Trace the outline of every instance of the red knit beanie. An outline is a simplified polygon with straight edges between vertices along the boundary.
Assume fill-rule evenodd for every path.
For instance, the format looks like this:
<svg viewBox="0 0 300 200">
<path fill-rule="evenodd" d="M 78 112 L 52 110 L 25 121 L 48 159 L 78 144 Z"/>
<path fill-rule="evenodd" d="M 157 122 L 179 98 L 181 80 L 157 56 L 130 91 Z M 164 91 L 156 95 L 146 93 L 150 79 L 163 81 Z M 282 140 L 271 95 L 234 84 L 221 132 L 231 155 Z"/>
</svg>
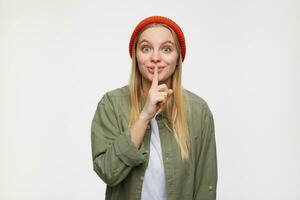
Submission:
<svg viewBox="0 0 300 200">
<path fill-rule="evenodd" d="M 134 41 L 137 35 L 142 28 L 149 24 L 154 23 L 162 23 L 167 25 L 173 29 L 177 36 L 180 44 L 182 57 L 182 61 L 184 60 L 186 52 L 186 48 L 185 39 L 184 35 L 181 29 L 175 22 L 170 19 L 166 17 L 160 16 L 151 16 L 142 20 L 135 28 L 131 36 L 130 42 L 129 45 L 129 49 L 130 57 L 132 57 L 132 53 L 133 49 Z"/>
</svg>

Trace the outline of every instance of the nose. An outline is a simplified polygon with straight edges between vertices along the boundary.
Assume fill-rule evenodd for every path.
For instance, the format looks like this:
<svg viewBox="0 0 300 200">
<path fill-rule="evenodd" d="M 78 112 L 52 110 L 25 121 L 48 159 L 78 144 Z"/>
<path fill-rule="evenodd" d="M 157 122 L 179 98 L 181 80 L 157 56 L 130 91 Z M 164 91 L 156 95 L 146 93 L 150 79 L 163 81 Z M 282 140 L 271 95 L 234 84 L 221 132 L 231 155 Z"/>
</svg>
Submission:
<svg viewBox="0 0 300 200">
<path fill-rule="evenodd" d="M 156 50 L 155 52 L 154 50 L 151 56 L 151 61 L 156 63 L 160 61 L 161 59 L 161 57 L 160 52 Z"/>
</svg>

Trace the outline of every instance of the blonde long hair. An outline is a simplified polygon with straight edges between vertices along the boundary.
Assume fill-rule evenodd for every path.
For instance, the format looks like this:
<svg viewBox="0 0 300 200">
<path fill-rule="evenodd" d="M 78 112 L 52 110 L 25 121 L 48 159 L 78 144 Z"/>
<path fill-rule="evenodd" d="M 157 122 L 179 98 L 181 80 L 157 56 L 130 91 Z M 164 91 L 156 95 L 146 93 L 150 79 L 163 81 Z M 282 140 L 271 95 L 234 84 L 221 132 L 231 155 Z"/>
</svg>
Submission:
<svg viewBox="0 0 300 200">
<path fill-rule="evenodd" d="M 132 66 L 130 78 L 129 82 L 129 86 L 131 102 L 131 110 L 129 124 L 129 128 L 134 124 L 143 108 L 141 104 L 142 82 L 142 76 L 139 70 L 137 65 L 136 54 L 136 48 L 138 39 L 143 31 L 150 27 L 158 26 L 162 26 L 168 28 L 171 32 L 175 41 L 177 51 L 179 56 L 178 55 L 177 65 L 174 72 L 171 76 L 171 86 L 173 90 L 173 95 L 170 96 L 163 110 L 166 114 L 168 121 L 170 122 L 173 133 L 181 152 L 181 156 L 182 160 L 189 158 L 189 148 L 190 148 L 188 127 L 186 114 L 187 110 L 185 97 L 181 79 L 182 75 L 182 59 L 180 45 L 177 37 L 175 32 L 168 26 L 164 24 L 158 23 L 153 23 L 144 27 L 139 33 L 135 39 L 132 54 Z"/>
</svg>

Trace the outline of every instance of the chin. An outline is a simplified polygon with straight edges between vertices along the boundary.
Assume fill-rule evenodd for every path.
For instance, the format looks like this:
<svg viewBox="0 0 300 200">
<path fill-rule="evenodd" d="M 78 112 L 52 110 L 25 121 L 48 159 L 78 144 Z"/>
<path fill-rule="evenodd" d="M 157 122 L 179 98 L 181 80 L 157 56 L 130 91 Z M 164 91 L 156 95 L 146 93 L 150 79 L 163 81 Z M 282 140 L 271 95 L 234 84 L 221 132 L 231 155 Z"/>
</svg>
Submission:
<svg viewBox="0 0 300 200">
<path fill-rule="evenodd" d="M 151 81 L 152 83 L 154 75 L 153 74 L 149 74 L 148 77 L 149 81 Z M 160 82 L 161 80 L 161 78 L 159 74 L 158 79 Z"/>
</svg>

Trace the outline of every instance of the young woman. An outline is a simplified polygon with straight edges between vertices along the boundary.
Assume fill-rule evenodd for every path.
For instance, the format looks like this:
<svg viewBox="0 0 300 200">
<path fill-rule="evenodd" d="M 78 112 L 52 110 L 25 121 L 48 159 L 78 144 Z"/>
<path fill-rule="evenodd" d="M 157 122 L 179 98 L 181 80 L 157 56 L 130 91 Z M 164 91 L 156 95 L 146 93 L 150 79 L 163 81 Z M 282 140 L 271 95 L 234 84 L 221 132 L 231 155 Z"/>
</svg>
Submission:
<svg viewBox="0 0 300 200">
<path fill-rule="evenodd" d="M 142 20 L 134 29 L 129 44 L 129 50 L 132 61 L 132 69 L 129 84 L 119 88 L 106 92 L 98 103 L 91 127 L 92 154 L 94 170 L 107 185 L 105 199 L 110 200 L 216 200 L 217 176 L 217 159 L 213 116 L 205 100 L 188 90 L 183 88 L 181 80 L 182 72 L 182 65 L 186 52 L 186 47 L 184 35 L 179 25 L 167 17 L 159 16 L 151 16 Z"/>
</svg>

